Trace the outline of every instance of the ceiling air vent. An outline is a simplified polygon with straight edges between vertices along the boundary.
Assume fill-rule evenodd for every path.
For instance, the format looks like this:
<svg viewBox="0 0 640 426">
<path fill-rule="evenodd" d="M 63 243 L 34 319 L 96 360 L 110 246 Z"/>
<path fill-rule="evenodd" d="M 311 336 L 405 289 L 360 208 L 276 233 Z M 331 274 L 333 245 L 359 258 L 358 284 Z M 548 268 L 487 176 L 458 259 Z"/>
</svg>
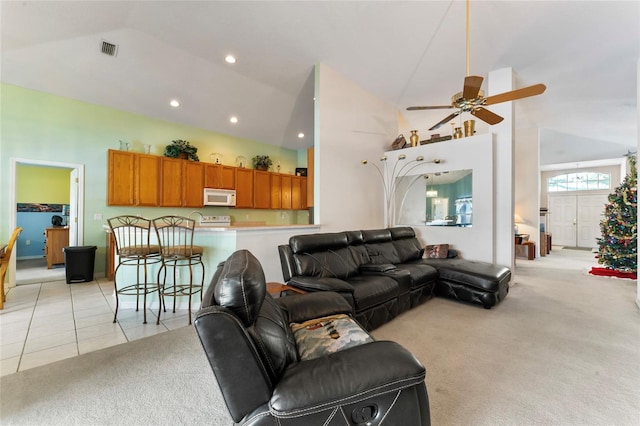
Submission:
<svg viewBox="0 0 640 426">
<path fill-rule="evenodd" d="M 107 55 L 112 56 L 116 56 L 117 51 L 118 47 L 116 44 L 110 43 L 104 40 L 102 40 L 101 48 L 101 52 Z"/>
</svg>

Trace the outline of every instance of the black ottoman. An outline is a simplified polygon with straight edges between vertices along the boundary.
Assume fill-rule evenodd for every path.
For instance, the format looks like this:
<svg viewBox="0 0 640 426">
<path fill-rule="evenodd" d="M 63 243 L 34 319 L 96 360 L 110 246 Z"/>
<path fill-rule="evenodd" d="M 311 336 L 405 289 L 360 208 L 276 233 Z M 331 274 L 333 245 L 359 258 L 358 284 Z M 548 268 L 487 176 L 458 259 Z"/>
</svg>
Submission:
<svg viewBox="0 0 640 426">
<path fill-rule="evenodd" d="M 511 278 L 511 272 L 509 268 L 488 263 L 455 258 L 453 259 L 422 259 L 421 262 L 435 267 L 439 274 L 435 291 L 436 295 L 481 304 L 487 309 L 495 305 L 505 298 L 509 290 L 509 282 Z"/>
</svg>

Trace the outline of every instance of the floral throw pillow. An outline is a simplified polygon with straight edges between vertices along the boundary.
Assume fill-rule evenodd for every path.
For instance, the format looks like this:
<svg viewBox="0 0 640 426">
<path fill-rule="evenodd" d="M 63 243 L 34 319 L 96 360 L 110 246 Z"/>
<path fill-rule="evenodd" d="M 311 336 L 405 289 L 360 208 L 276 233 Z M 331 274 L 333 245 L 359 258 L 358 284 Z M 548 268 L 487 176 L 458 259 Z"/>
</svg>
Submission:
<svg viewBox="0 0 640 426">
<path fill-rule="evenodd" d="M 425 248 L 425 258 L 447 258 L 449 245 L 447 244 L 438 244 L 434 245 L 427 245 Z"/>
</svg>

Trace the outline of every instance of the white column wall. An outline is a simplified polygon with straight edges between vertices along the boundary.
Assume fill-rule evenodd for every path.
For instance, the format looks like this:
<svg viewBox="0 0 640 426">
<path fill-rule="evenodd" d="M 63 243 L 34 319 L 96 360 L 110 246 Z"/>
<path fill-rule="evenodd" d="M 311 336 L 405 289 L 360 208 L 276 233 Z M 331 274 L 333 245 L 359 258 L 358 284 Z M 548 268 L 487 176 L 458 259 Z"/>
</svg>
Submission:
<svg viewBox="0 0 640 426">
<path fill-rule="evenodd" d="M 514 211 L 522 218 L 524 223 L 517 224 L 519 233 L 530 235 L 530 241 L 536 242 L 536 256 L 539 256 L 539 227 L 540 191 L 541 177 L 539 162 L 539 131 L 536 127 L 526 129 L 516 129 L 515 145 L 514 190 Z"/>
<path fill-rule="evenodd" d="M 495 184 L 494 191 L 495 210 L 494 223 L 494 263 L 514 266 L 514 208 L 513 204 L 514 194 L 514 118 L 514 111 L 513 102 L 506 102 L 494 105 L 488 109 L 504 118 L 502 122 L 490 127 L 495 136 L 494 141 L 494 180 Z M 514 74 L 512 68 L 504 68 L 488 73 L 488 96 L 514 90 Z"/>
<path fill-rule="evenodd" d="M 394 107 L 377 98 L 324 64 L 318 64 L 316 68 L 315 107 L 315 223 L 322 225 L 322 232 L 335 232 L 354 229 L 380 228 L 384 226 L 383 185 L 380 177 L 373 168 L 362 166 L 361 159 L 378 160 L 398 134 L 398 115 Z"/>
</svg>

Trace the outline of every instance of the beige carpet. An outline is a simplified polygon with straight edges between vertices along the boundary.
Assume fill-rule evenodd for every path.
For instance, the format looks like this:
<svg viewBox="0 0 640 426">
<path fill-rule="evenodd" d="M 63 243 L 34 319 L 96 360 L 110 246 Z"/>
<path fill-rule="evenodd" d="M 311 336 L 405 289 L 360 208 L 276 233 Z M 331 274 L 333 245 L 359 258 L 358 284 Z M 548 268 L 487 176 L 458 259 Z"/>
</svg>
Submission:
<svg viewBox="0 0 640 426">
<path fill-rule="evenodd" d="M 591 252 L 555 250 L 548 256 L 532 261 L 518 259 L 515 283 L 504 302 L 490 310 L 449 300 L 436 298 L 402 315 L 374 332 L 376 338 L 395 340 L 409 349 L 425 364 L 433 425 L 640 425 L 640 311 L 635 304 L 636 282 L 588 275 L 589 266 L 596 266 Z M 212 374 L 192 328 L 181 329 L 3 377 L 0 384 L 0 423 L 29 425 L 184 424 L 231 425 Z"/>
</svg>

